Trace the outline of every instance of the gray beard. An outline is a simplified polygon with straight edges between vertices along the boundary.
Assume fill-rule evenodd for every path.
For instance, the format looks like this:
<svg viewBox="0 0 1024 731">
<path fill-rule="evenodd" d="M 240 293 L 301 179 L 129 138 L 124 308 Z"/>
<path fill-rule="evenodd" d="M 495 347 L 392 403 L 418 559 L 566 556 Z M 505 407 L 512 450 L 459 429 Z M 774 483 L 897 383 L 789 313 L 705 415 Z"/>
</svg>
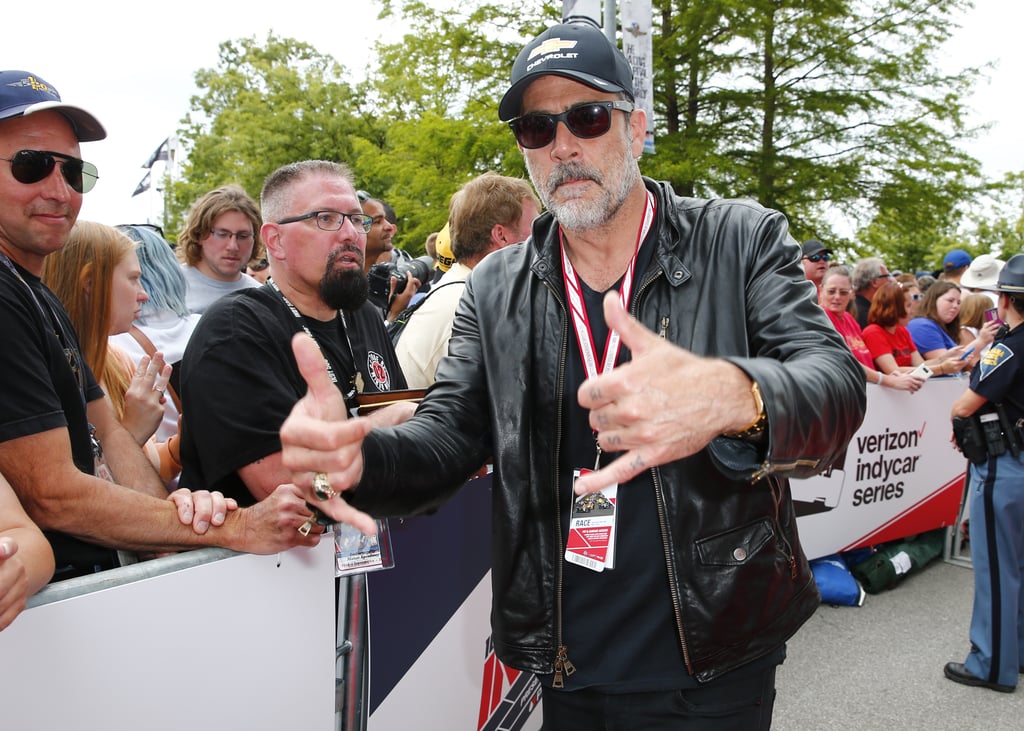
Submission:
<svg viewBox="0 0 1024 731">
<path fill-rule="evenodd" d="M 571 199 L 563 202 L 553 199 L 558 185 L 569 179 L 589 179 L 602 186 L 607 180 L 597 169 L 580 163 L 570 162 L 558 166 L 546 181 L 538 181 L 532 166 L 527 160 L 527 169 L 541 200 L 563 228 L 572 231 L 583 231 L 598 228 L 604 225 L 618 213 L 634 186 L 640 182 L 639 170 L 628 157 L 623 159 L 624 167 L 621 175 L 611 181 L 614 187 L 609 188 L 603 187 L 600 197 L 596 200 Z"/>
</svg>

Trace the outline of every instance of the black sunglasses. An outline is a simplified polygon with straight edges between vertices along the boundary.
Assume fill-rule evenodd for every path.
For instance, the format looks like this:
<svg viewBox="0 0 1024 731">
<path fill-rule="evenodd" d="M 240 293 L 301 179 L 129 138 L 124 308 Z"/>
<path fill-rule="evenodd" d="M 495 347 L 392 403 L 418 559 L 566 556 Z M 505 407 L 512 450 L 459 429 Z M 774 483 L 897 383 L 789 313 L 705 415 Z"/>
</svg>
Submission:
<svg viewBox="0 0 1024 731">
<path fill-rule="evenodd" d="M 508 123 L 519 144 L 525 149 L 537 149 L 548 145 L 554 139 L 558 122 L 564 122 L 569 131 L 578 138 L 587 139 L 595 138 L 607 133 L 611 126 L 612 110 L 616 109 L 629 113 L 633 111 L 635 107 L 632 103 L 624 101 L 603 101 L 578 104 L 559 114 L 530 113 L 511 120 Z"/>
<path fill-rule="evenodd" d="M 811 255 L 804 257 L 806 258 L 814 263 L 817 263 L 821 261 L 829 261 L 831 255 L 827 253 L 819 253 Z"/>
<path fill-rule="evenodd" d="M 11 163 L 12 177 L 21 184 L 34 184 L 47 178 L 53 171 L 59 159 L 61 172 L 68 185 L 77 193 L 88 193 L 94 186 L 98 177 L 97 168 L 93 164 L 65 154 L 51 151 L 29 150 L 22 150 L 15 153 L 13 158 L 0 158 Z"/>
</svg>

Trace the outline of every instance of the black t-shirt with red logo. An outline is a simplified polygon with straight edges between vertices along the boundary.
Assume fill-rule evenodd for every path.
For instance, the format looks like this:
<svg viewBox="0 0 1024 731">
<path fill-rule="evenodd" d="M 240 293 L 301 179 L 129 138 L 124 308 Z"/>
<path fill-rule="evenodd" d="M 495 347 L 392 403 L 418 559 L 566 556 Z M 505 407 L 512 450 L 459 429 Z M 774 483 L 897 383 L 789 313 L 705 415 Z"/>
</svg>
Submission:
<svg viewBox="0 0 1024 731">
<path fill-rule="evenodd" d="M 279 430 L 297 400 L 307 391 L 292 354 L 291 339 L 305 324 L 330 363 L 344 394 L 355 384 L 361 394 L 406 389 L 406 383 L 378 310 L 369 303 L 327 323 L 303 316 L 301 323 L 271 286 L 267 285 L 225 295 L 204 314 L 191 337 L 181 364 L 181 395 L 184 413 L 181 443 L 183 470 L 178 486 L 219 491 L 246 506 L 255 502 L 236 470 L 281 450 Z"/>
</svg>

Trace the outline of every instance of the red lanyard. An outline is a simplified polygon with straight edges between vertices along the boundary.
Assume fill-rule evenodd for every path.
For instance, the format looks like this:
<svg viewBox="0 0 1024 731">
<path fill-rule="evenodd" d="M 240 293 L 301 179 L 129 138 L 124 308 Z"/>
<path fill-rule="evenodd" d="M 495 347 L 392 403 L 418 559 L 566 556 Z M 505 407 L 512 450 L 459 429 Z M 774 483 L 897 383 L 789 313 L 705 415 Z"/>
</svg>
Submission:
<svg viewBox="0 0 1024 731">
<path fill-rule="evenodd" d="M 560 236 L 563 272 L 570 313 L 576 333 L 581 356 L 587 379 L 613 369 L 621 347 L 620 336 L 614 329 L 609 332 L 599 371 L 596 356 L 596 349 L 579 281 L 570 260 L 560 230 Z M 624 274 L 619 292 L 620 301 L 626 310 L 629 306 L 637 258 L 641 247 L 652 225 L 654 216 L 654 197 L 648 190 L 643 218 L 637 237 L 634 253 Z"/>
</svg>

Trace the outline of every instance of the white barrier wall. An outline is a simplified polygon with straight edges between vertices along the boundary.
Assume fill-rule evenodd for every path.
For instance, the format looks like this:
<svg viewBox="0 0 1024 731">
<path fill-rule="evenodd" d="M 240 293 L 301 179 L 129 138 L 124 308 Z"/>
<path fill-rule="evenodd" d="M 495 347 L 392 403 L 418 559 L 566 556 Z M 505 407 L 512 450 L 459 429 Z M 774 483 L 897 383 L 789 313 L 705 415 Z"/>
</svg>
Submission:
<svg viewBox="0 0 1024 731">
<path fill-rule="evenodd" d="M 6 731 L 145 731 L 294 729 L 329 731 L 334 728 L 335 690 L 335 633 L 333 563 L 333 542 L 329 536 L 315 549 L 296 549 L 274 556 L 240 555 L 38 606 L 25 611 L 0 636 L 0 727 Z M 106 573 L 130 572 L 135 566 Z"/>
<path fill-rule="evenodd" d="M 791 481 L 801 543 L 810 559 L 857 547 L 886 542 L 955 523 L 968 462 L 951 442 L 950 406 L 968 388 L 967 378 L 933 378 L 916 394 L 868 385 L 868 410 L 864 422 L 847 449 L 845 460 L 812 479 Z"/>
<path fill-rule="evenodd" d="M 112 587 L 30 608 L 0 635 L 0 728 L 21 731 L 70 729 L 139 730 L 332 729 L 335 721 L 335 639 L 333 542 L 325 539 L 318 548 L 266 557 L 239 555 L 116 586 L 118 577 L 160 566 L 162 561 L 187 561 L 191 553 L 89 577 L 89 582 L 108 580 Z M 473 480 L 434 515 L 391 521 L 395 569 L 368 574 L 370 653 L 369 731 L 533 731 L 540 727 L 540 689 L 535 677 L 507 669 L 495 659 L 489 640 L 490 479 Z M 894 539 L 954 523 L 967 462 L 950 444 L 949 408 L 967 386 L 966 379 L 934 379 L 915 395 L 868 386 L 868 414 L 841 464 L 822 476 L 792 482 L 801 539 L 809 558 Z M 60 584 L 44 589 L 44 594 L 60 591 Z"/>
</svg>

